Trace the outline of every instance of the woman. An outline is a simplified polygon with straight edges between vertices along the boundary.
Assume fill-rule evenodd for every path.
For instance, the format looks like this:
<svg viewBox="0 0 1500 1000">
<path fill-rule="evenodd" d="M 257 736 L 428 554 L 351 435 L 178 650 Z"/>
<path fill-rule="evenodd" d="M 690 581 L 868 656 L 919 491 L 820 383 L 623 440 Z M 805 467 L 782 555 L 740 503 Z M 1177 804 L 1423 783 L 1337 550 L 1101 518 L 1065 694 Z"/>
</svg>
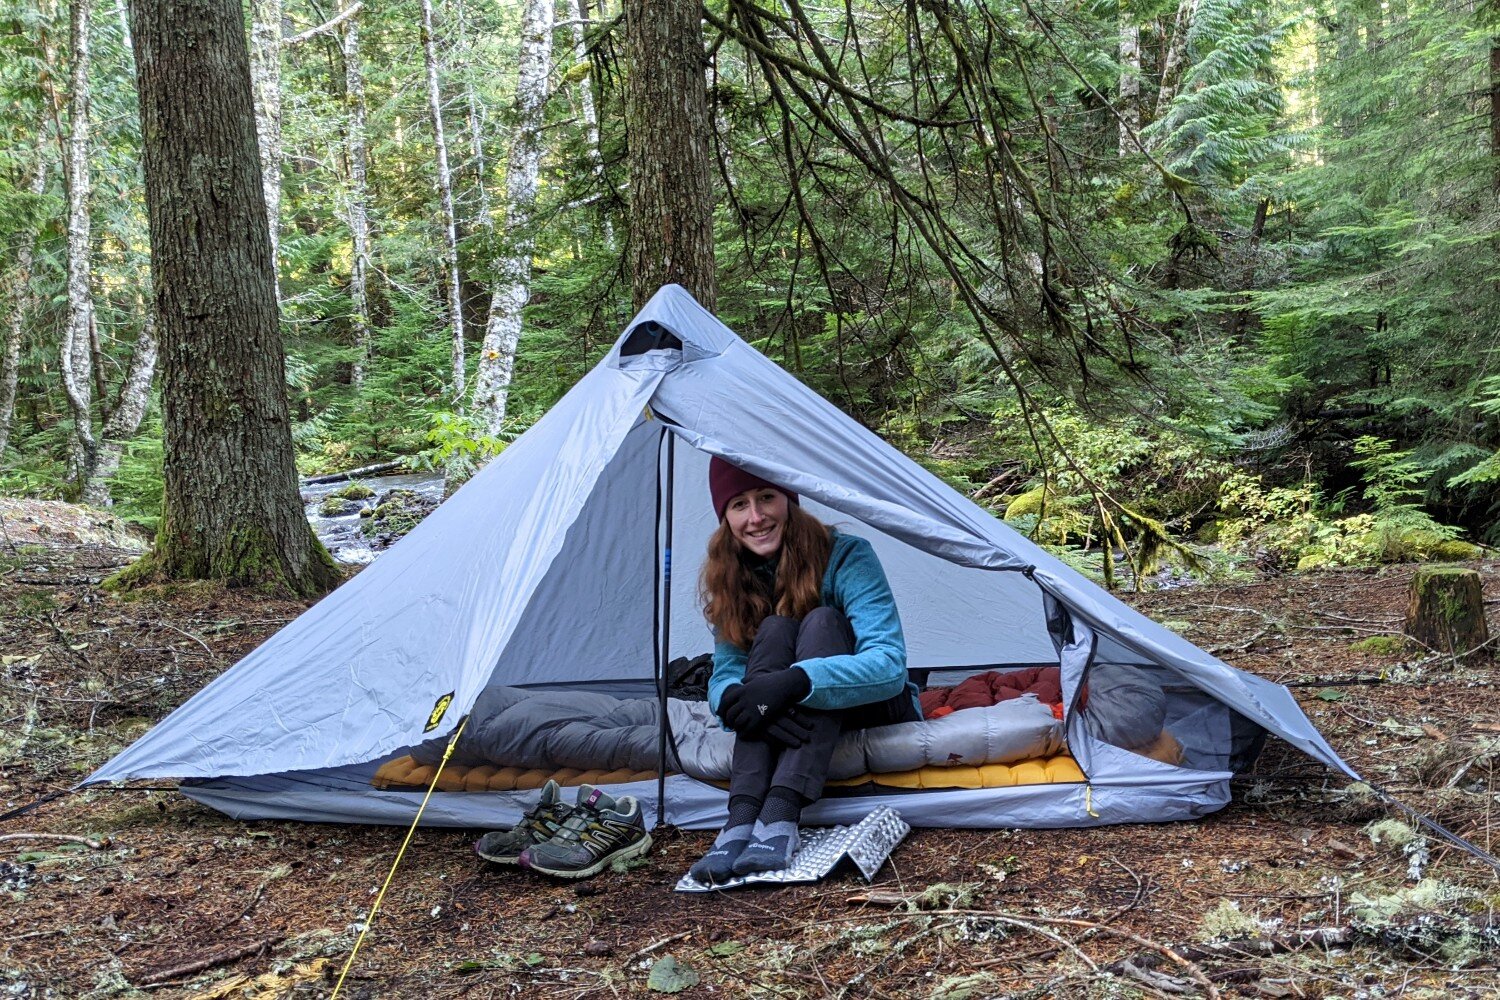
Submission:
<svg viewBox="0 0 1500 1000">
<path fill-rule="evenodd" d="M 730 781 L 729 819 L 710 850 L 690 871 L 695 879 L 708 883 L 788 867 L 797 846 L 801 810 L 821 795 L 833 749 L 842 731 L 921 719 L 916 686 L 907 679 L 905 646 L 895 602 L 883 570 L 867 540 L 833 530 L 801 510 L 798 495 L 715 457 L 709 469 L 710 491 L 721 524 L 710 540 L 699 591 L 716 640 L 708 702 L 725 726 L 737 734 Z"/>
</svg>

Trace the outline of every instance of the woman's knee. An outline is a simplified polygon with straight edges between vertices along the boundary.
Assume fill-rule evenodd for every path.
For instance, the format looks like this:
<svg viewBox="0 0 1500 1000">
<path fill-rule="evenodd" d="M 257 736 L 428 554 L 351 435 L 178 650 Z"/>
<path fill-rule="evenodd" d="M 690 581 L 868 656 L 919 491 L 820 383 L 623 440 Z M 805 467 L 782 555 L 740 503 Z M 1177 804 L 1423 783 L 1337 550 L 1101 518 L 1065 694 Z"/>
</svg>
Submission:
<svg viewBox="0 0 1500 1000">
<path fill-rule="evenodd" d="M 776 615 L 769 615 L 758 626 L 753 644 L 768 644 L 794 641 L 799 632 L 800 624 L 797 619 L 788 616 Z"/>
<path fill-rule="evenodd" d="M 797 636 L 797 660 L 823 656 L 847 654 L 854 651 L 854 636 L 852 627 L 845 615 L 836 608 L 824 606 L 812 610 L 802 621 Z"/>
</svg>

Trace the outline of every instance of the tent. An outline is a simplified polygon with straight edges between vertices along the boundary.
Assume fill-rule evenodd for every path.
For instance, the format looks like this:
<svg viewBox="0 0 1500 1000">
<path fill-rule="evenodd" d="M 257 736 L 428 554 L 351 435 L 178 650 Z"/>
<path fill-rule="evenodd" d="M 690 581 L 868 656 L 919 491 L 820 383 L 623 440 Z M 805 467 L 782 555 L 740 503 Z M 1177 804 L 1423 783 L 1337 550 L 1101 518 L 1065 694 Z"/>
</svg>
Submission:
<svg viewBox="0 0 1500 1000">
<path fill-rule="evenodd" d="M 848 822 L 888 804 L 914 825 L 1055 827 L 1193 818 L 1226 805 L 1231 777 L 1271 732 L 1334 769 L 1356 777 L 1313 727 L 1286 688 L 1231 667 L 1124 604 L 883 442 L 745 343 L 678 286 L 666 286 L 634 318 L 610 353 L 529 430 L 387 553 L 208 685 L 84 783 L 176 777 L 184 794 L 237 817 L 404 824 L 410 822 L 422 793 L 371 787 L 374 769 L 406 747 L 452 731 L 487 685 L 663 695 L 665 658 L 713 648 L 694 595 L 698 564 L 714 522 L 706 486 L 706 462 L 714 454 L 800 493 L 811 513 L 872 540 L 891 581 L 906 630 L 910 667 L 933 680 L 1016 666 L 1059 663 L 1065 702 L 1071 706 L 1094 664 L 1127 664 L 1158 678 L 1167 694 L 1167 719 L 1188 753 L 1181 767 L 1158 762 L 1092 738 L 1071 711 L 1065 721 L 1069 747 L 1085 779 L 1069 783 L 826 796 L 805 814 L 809 824 Z M 724 790 L 677 773 L 619 789 L 640 796 L 649 822 L 716 828 L 726 815 Z M 423 823 L 475 827 L 517 818 L 530 799 L 524 791 L 434 794 Z"/>
</svg>

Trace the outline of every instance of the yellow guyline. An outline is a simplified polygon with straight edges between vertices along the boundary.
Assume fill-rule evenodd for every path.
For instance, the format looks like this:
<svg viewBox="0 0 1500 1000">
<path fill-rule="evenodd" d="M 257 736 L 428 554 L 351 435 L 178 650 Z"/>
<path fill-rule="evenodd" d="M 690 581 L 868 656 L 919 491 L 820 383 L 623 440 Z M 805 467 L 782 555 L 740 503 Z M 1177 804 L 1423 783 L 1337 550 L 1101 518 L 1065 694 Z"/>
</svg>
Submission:
<svg viewBox="0 0 1500 1000">
<path fill-rule="evenodd" d="M 467 722 L 466 715 L 449 740 L 431 782 L 382 886 L 373 904 L 350 954 L 341 971 L 330 1000 L 337 1000 L 347 975 L 375 919 L 376 915 L 400 865 L 445 766 L 453 754 L 457 741 Z"/>
</svg>

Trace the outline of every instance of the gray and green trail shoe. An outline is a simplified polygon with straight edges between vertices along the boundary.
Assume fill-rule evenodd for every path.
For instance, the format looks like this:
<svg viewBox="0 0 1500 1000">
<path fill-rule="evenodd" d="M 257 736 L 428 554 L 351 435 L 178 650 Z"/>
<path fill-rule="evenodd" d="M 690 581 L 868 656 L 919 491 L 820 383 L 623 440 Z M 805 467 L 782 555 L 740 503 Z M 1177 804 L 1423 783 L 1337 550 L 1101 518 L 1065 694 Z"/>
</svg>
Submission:
<svg viewBox="0 0 1500 1000">
<path fill-rule="evenodd" d="M 557 782 L 550 780 L 543 786 L 539 802 L 526 811 L 521 822 L 509 829 L 486 833 L 475 845 L 476 852 L 481 858 L 498 864 L 517 865 L 523 851 L 536 844 L 546 841 L 559 832 L 573 808 L 562 801 L 561 789 Z"/>
<path fill-rule="evenodd" d="M 579 787 L 577 802 L 559 831 L 550 839 L 527 848 L 521 856 L 519 864 L 534 871 L 565 878 L 587 878 L 596 875 L 615 860 L 637 857 L 648 852 L 653 841 L 645 829 L 642 813 L 636 799 L 630 796 L 614 798 L 586 783 Z"/>
</svg>

